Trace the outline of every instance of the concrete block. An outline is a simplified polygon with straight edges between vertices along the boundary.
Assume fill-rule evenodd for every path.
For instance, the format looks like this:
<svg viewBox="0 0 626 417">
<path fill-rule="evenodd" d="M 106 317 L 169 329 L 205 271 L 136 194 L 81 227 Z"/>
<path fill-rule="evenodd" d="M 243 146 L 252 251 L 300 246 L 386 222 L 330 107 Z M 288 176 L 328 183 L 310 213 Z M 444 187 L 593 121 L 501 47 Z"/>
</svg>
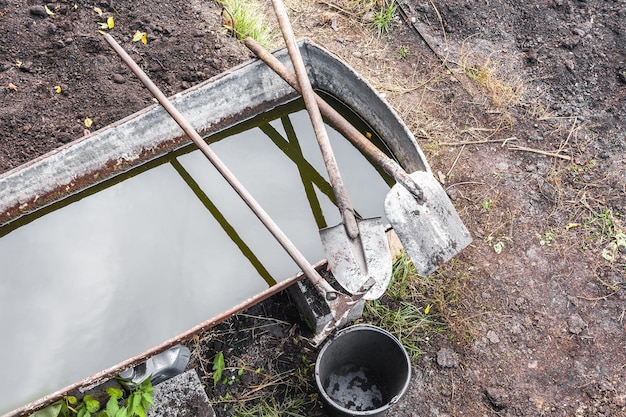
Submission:
<svg viewBox="0 0 626 417">
<path fill-rule="evenodd" d="M 330 321 L 332 319 L 329 308 L 323 299 L 310 282 L 306 278 L 289 287 L 290 295 L 297 307 L 303 319 L 315 334 L 319 334 Z M 402 245 L 393 229 L 388 228 L 386 233 L 389 243 L 392 259 L 394 259 L 403 249 Z M 361 299 L 353 308 L 345 321 L 341 323 L 339 327 L 344 326 L 358 319 L 362 316 L 365 304 L 365 300 Z M 317 271 L 336 289 L 342 292 L 346 293 L 344 289 L 338 284 L 329 271 L 321 270 Z"/>
<path fill-rule="evenodd" d="M 310 282 L 306 278 L 289 287 L 290 295 L 297 307 L 301 316 L 310 328 L 315 334 L 319 334 L 332 319 L 330 311 L 325 301 Z M 344 321 L 337 327 L 341 327 L 356 320 L 362 316 L 364 307 L 365 300 L 361 299 L 354 306 Z M 330 273 L 322 273 L 322 276 L 336 289 L 345 293 L 345 290 L 339 286 Z"/>
<path fill-rule="evenodd" d="M 215 413 L 210 404 L 201 382 L 195 370 L 189 370 L 155 386 L 153 391 L 154 403 L 149 412 L 147 417 L 215 417 Z"/>
</svg>

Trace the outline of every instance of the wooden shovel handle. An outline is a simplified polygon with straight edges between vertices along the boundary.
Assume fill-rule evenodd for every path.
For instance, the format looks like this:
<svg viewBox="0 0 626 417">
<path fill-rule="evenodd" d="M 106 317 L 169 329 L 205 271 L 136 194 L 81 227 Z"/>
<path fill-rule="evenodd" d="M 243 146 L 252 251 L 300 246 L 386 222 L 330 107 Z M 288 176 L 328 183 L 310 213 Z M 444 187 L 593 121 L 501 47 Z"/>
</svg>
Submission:
<svg viewBox="0 0 626 417">
<path fill-rule="evenodd" d="M 282 0 L 272 0 L 273 5 L 282 34 L 296 74 L 298 89 L 302 96 L 316 136 L 329 177 L 340 213 L 348 236 L 353 240 L 358 237 L 359 231 L 354 212 L 338 168 L 318 105 L 298 46 Z"/>
<path fill-rule="evenodd" d="M 396 161 L 389 157 L 377 147 L 369 140 L 337 111 L 318 95 L 313 93 L 318 107 L 322 114 L 353 144 L 362 152 L 368 156 L 388 174 L 404 187 L 420 202 L 424 200 L 424 195 L 422 189 Z M 260 59 L 274 71 L 293 88 L 300 93 L 301 91 L 295 74 L 288 69 L 282 62 L 264 48 L 253 39 L 248 36 L 243 43 Z"/>
</svg>

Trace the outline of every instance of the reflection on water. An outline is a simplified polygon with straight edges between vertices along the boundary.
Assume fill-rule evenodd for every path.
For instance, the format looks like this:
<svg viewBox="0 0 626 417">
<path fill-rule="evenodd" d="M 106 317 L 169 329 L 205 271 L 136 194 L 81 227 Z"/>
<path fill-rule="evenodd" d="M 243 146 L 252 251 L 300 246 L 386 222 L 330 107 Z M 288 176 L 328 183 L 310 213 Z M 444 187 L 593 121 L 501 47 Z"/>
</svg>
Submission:
<svg viewBox="0 0 626 417">
<path fill-rule="evenodd" d="M 199 151 L 182 151 L 161 160 L 154 167 L 78 200 L 42 217 L 29 219 L 21 228 L 0 230 L 0 300 L 0 332 L 5 342 L 0 345 L 3 367 L 0 377 L 0 413 L 4 413 L 136 355 L 241 302 L 298 271 L 298 267 Z M 299 111 L 212 143 L 212 148 L 308 259 L 314 262 L 324 257 L 317 230 L 340 222 L 321 157 L 306 112 Z M 379 173 L 342 137 L 329 128 L 329 133 L 347 189 L 355 207 L 362 217 L 382 216 L 384 197 L 389 187 Z"/>
</svg>

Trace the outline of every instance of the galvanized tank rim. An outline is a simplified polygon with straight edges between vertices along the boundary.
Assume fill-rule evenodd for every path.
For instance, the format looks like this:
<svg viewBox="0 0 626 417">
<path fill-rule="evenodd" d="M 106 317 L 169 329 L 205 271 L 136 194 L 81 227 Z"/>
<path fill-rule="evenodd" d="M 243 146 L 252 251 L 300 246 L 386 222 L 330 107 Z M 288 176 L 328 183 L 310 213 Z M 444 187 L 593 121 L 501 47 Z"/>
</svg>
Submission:
<svg viewBox="0 0 626 417">
<path fill-rule="evenodd" d="M 79 138 L 23 165 L 0 175 L 0 226 L 131 169 L 190 143 L 181 130 L 160 105 L 155 104 L 84 137 Z M 297 94 L 260 60 L 251 60 L 172 97 L 173 102 L 203 137 L 216 133 L 294 99 Z M 407 171 L 430 170 L 425 158 L 414 137 L 396 113 L 368 82 L 340 59 L 325 49 L 306 39 L 299 43 L 313 87 L 338 98 L 372 126 Z M 279 49 L 273 53 L 287 66 L 291 66 L 286 49 Z"/>
</svg>

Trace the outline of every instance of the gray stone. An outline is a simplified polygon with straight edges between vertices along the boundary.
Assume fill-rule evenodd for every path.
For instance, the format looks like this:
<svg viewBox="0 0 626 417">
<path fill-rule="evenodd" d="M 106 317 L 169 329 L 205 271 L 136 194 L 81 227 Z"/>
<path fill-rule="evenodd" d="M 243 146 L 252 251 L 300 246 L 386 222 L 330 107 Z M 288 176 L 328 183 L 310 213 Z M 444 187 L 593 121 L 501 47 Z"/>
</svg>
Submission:
<svg viewBox="0 0 626 417">
<path fill-rule="evenodd" d="M 490 404 L 498 411 L 502 410 L 507 407 L 508 403 L 508 395 L 506 391 L 499 388 L 489 387 L 485 390 L 485 394 Z"/>
<path fill-rule="evenodd" d="M 437 362 L 441 367 L 448 368 L 453 368 L 458 367 L 459 363 L 458 355 L 451 349 L 447 348 L 443 348 L 438 351 L 437 356 Z"/>
<path fill-rule="evenodd" d="M 115 73 L 112 77 L 113 82 L 119 84 L 124 84 L 126 81 L 125 77 L 123 75 Z"/>
<path fill-rule="evenodd" d="M 190 370 L 154 386 L 153 392 L 154 404 L 148 413 L 148 417 L 215 417 L 215 413 L 210 404 L 201 382 L 195 370 Z"/>
<path fill-rule="evenodd" d="M 33 64 L 32 61 L 25 61 L 19 66 L 19 70 L 23 72 L 32 72 L 33 68 Z"/>
<path fill-rule="evenodd" d="M 574 314 L 569 317 L 567 321 L 568 325 L 568 331 L 574 334 L 580 334 L 586 327 L 587 329 L 587 324 L 578 314 Z"/>
<path fill-rule="evenodd" d="M 43 17 L 47 17 L 48 15 L 46 11 L 44 6 L 40 5 L 35 5 L 31 7 L 30 7 L 29 11 L 32 16 Z"/>
<path fill-rule="evenodd" d="M 487 337 L 490 342 L 494 344 L 496 344 L 500 342 L 499 335 L 498 337 L 497 333 L 491 330 L 487 332 Z"/>
</svg>

